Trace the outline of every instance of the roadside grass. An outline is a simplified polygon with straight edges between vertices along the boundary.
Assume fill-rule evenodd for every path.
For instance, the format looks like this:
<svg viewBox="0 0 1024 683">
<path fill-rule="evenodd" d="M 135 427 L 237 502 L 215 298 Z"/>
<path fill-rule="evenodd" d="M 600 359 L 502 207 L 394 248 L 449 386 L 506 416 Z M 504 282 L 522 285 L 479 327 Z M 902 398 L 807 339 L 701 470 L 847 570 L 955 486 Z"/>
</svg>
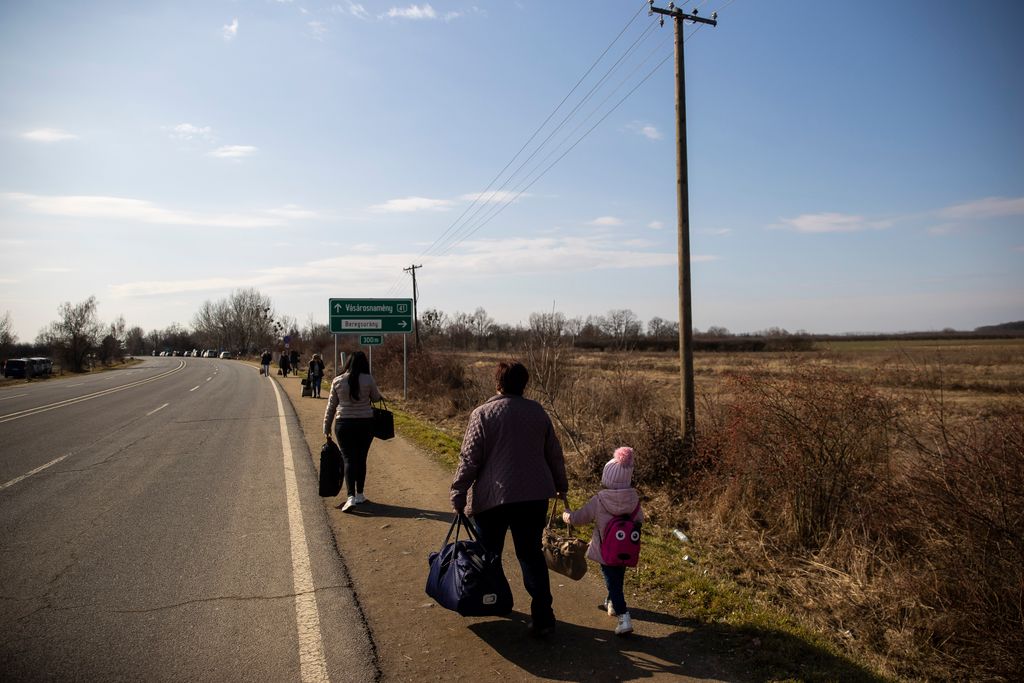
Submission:
<svg viewBox="0 0 1024 683">
<path fill-rule="evenodd" d="M 461 445 L 460 441 L 435 428 L 423 420 L 395 406 L 390 406 L 394 416 L 396 430 L 405 438 L 424 450 L 436 460 L 454 472 L 458 462 Z"/>
<path fill-rule="evenodd" d="M 678 542 L 669 529 L 645 522 L 642 559 L 636 570 L 626 571 L 626 590 L 637 613 L 648 612 L 654 620 L 667 618 L 661 611 L 667 608 L 684 616 L 679 624 L 693 631 L 684 637 L 693 639 L 695 649 L 709 650 L 742 659 L 752 679 L 764 681 L 848 681 L 874 683 L 888 680 L 854 662 L 824 637 L 801 625 L 769 600 L 705 567 L 714 560 L 697 561 L 684 559 L 687 555 L 704 556 L 699 546 Z M 427 421 L 396 406 L 392 406 L 397 431 L 453 472 L 459 459 L 460 441 L 436 428 Z M 583 504 L 592 492 L 575 491 L 570 494 L 570 505 L 574 508 Z M 580 538 L 590 538 L 591 525 L 577 528 Z"/>
</svg>

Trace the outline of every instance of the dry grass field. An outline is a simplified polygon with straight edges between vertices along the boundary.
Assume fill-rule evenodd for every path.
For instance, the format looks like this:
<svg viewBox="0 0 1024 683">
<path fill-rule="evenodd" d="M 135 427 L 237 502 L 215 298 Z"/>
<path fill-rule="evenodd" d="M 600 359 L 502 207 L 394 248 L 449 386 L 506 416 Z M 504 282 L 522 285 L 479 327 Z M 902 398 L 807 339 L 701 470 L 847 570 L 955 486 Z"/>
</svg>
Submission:
<svg viewBox="0 0 1024 683">
<path fill-rule="evenodd" d="M 694 568 L 646 569 L 634 579 L 710 622 L 764 623 L 764 612 L 754 616 L 722 595 L 735 590 L 885 675 L 906 680 L 1012 680 L 1024 664 L 1024 339 L 959 342 L 927 341 L 829 342 L 800 353 L 700 353 L 695 356 L 698 425 L 696 450 L 687 450 L 678 438 L 679 398 L 678 358 L 673 352 L 579 352 L 556 343 L 527 345 L 517 353 L 420 353 L 410 360 L 410 399 L 403 407 L 459 439 L 470 410 L 492 394 L 494 364 L 513 355 L 531 370 L 530 396 L 544 403 L 560 432 L 574 488 L 583 495 L 597 487 L 600 469 L 616 445 L 629 444 L 639 450 L 637 480 L 655 529 L 684 528 L 694 540 L 689 551 L 703 560 Z M 385 387 L 401 386 L 400 354 L 397 362 L 374 364 Z M 793 670 L 768 668 L 768 678 L 793 676 Z"/>
</svg>

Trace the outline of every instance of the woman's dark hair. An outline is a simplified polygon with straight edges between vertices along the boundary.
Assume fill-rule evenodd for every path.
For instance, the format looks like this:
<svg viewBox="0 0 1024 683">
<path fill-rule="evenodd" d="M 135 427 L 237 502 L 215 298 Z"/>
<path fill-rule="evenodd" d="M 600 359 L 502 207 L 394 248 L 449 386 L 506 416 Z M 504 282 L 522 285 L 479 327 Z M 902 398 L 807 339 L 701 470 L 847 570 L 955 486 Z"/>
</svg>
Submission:
<svg viewBox="0 0 1024 683">
<path fill-rule="evenodd" d="M 495 370 L 495 378 L 498 390 L 503 394 L 521 396 L 529 380 L 529 373 L 525 366 L 516 361 L 500 362 Z"/>
<path fill-rule="evenodd" d="M 369 374 L 370 370 L 368 359 L 364 352 L 358 351 L 350 355 L 345 366 L 345 371 L 350 373 L 348 381 L 351 400 L 359 401 L 359 376 L 362 374 Z"/>
</svg>

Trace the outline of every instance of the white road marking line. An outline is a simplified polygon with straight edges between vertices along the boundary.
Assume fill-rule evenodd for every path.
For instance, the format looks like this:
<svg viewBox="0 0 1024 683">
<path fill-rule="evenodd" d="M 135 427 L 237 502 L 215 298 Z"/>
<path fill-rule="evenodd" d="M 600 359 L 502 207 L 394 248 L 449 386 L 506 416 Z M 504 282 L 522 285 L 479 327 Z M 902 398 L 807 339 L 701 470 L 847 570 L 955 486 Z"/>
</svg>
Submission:
<svg viewBox="0 0 1024 683">
<path fill-rule="evenodd" d="M 29 394 L 25 393 L 24 394 L 20 394 L 9 396 L 2 398 L 0 398 L 0 401 L 12 399 L 18 397 L 26 396 Z"/>
<path fill-rule="evenodd" d="M 7 482 L 0 486 L 0 490 L 5 489 L 53 465 L 58 463 L 68 457 L 71 454 L 67 454 L 49 462 Z"/>
<path fill-rule="evenodd" d="M 200 385 L 198 385 L 189 390 L 191 391 L 189 392 L 193 392 L 200 388 Z"/>
<path fill-rule="evenodd" d="M 280 391 L 275 381 L 273 385 L 277 403 L 281 436 L 290 533 L 294 591 L 296 595 L 296 618 L 299 646 L 301 681 L 314 683 L 329 682 L 314 584 L 311 571 L 307 540 L 305 535 L 295 472 L 295 464 Z"/>
<path fill-rule="evenodd" d="M 146 416 L 150 416 L 168 406 L 169 404 L 170 403 L 166 403 L 147 413 Z"/>
<path fill-rule="evenodd" d="M 76 384 L 68 385 L 68 388 L 76 387 L 85 385 L 83 384 L 85 383 L 78 383 Z"/>
<path fill-rule="evenodd" d="M 207 381 L 207 382 L 211 381 L 212 377 L 207 377 L 205 381 Z"/>
<path fill-rule="evenodd" d="M 178 367 L 155 376 L 139 380 L 117 387 L 112 387 L 74 398 L 58 401 L 52 404 L 23 410 L 0 416 L 0 423 L 3 423 L 44 412 L 107 395 L 162 379 L 181 370 L 185 365 L 182 361 Z"/>
</svg>

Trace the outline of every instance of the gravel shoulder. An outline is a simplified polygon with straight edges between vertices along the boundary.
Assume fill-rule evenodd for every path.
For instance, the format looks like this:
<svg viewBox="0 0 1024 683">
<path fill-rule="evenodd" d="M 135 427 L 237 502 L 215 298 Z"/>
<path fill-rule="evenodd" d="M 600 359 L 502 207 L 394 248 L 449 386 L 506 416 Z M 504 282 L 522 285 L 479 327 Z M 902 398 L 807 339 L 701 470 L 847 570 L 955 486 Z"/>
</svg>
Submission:
<svg viewBox="0 0 1024 683">
<path fill-rule="evenodd" d="M 424 592 L 428 553 L 439 549 L 453 517 L 447 498 L 452 473 L 399 436 L 389 441 L 374 440 L 369 456 L 365 491 L 368 501 L 349 514 L 336 508 L 345 498 L 323 499 L 338 550 L 347 568 L 374 642 L 384 681 L 463 680 L 469 681 L 494 680 L 618 681 L 623 680 L 736 681 L 750 679 L 732 658 L 712 653 L 715 649 L 695 622 L 642 605 L 630 606 L 636 633 L 626 638 L 613 636 L 615 621 L 597 607 L 606 597 L 599 570 L 594 564 L 578 583 L 554 573 L 550 574 L 558 627 L 554 635 L 543 641 L 527 636 L 529 596 L 525 592 L 509 538 L 503 560 L 517 602 L 513 613 L 507 618 L 463 618 L 436 605 Z M 302 398 L 299 377 L 277 378 L 296 410 L 315 469 L 319 467 L 323 417 L 327 399 Z"/>
</svg>

